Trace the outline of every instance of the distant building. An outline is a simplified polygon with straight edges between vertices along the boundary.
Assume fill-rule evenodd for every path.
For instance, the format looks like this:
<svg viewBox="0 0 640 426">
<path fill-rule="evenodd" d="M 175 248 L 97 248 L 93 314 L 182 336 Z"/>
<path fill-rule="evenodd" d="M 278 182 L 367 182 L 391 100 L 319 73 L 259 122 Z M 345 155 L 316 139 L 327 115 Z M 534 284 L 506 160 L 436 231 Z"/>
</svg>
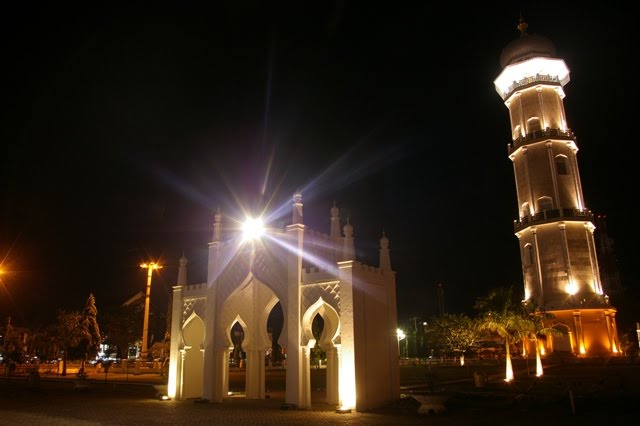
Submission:
<svg viewBox="0 0 640 426">
<path fill-rule="evenodd" d="M 29 348 L 29 340 L 31 335 L 31 331 L 28 328 L 16 326 L 12 323 L 11 317 L 8 318 L 0 324 L 0 354 L 17 351 L 24 355 L 28 354 Z"/>
<path fill-rule="evenodd" d="M 519 24 L 520 36 L 505 47 L 500 56 L 502 71 L 494 81 L 495 87 L 509 111 L 512 139 L 508 146 L 508 155 L 513 164 L 516 187 L 519 216 L 514 222 L 515 235 L 519 239 L 526 302 L 533 302 L 556 317 L 552 325 L 563 334 L 546 342 L 545 352 L 568 352 L 578 355 L 606 355 L 620 352 L 616 320 L 616 308 L 610 304 L 601 277 L 594 234 L 593 216 L 585 203 L 578 166 L 576 137 L 568 126 L 563 101 L 565 94 L 563 88 L 569 81 L 569 69 L 563 60 L 555 56 L 555 46 L 547 37 L 527 33 L 527 25 L 522 18 Z"/>
<path fill-rule="evenodd" d="M 284 324 L 278 339 L 286 355 L 286 403 L 301 408 L 308 408 L 311 404 L 310 372 L 311 364 L 311 349 L 318 345 L 326 351 L 326 402 L 343 408 L 361 411 L 394 403 L 400 397 L 395 275 L 391 267 L 388 238 L 384 235 L 380 241 L 379 267 L 361 264 L 355 257 L 353 228 L 348 219 L 341 232 L 338 207 L 330 210 L 330 235 L 308 229 L 303 222 L 302 195 L 296 194 L 293 199 L 291 224 L 282 229 L 273 229 L 261 238 L 242 240 L 239 232 L 230 232 L 222 238 L 222 213 L 215 214 L 212 240 L 209 244 L 208 278 L 205 283 L 187 285 L 186 257 L 181 259 L 177 284 L 174 288 L 168 385 L 169 396 L 180 399 L 201 398 L 221 402 L 228 392 L 229 353 L 234 346 L 230 331 L 239 323 L 243 331 L 242 351 L 246 356 L 246 399 L 265 399 L 265 356 L 272 347 L 267 322 L 270 313 L 279 302 L 284 313 Z M 314 336 L 311 325 L 318 314 L 324 322 L 321 336 Z"/>
<path fill-rule="evenodd" d="M 614 241 L 609 235 L 607 229 L 606 214 L 600 214 L 595 217 L 596 223 L 595 238 L 598 257 L 598 261 L 603 288 L 605 294 L 616 296 L 622 294 L 624 290 L 621 280 L 620 273 L 614 247 Z"/>
</svg>

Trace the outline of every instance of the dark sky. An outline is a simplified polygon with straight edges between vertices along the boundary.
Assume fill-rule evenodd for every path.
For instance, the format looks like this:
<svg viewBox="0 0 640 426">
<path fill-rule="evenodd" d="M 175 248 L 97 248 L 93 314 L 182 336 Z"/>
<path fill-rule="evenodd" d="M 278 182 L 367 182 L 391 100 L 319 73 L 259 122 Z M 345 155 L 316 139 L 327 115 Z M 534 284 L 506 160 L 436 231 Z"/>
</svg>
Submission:
<svg viewBox="0 0 640 426">
<path fill-rule="evenodd" d="M 634 242 L 639 237 L 630 212 L 636 190 L 632 146 L 638 139 L 632 125 L 638 118 L 637 49 L 632 10 L 606 5 L 575 9 L 536 2 L 512 2 L 512 6 L 470 11 L 456 4 L 435 9 L 430 3 L 401 7 L 385 2 L 328 1 L 302 5 L 240 1 L 202 8 L 177 2 L 168 6 L 131 3 L 127 7 L 22 3 L 4 7 L 0 29 L 3 46 L 0 184 L 0 255 L 5 273 L 0 288 L 0 319 L 9 315 L 26 324 L 53 321 L 56 308 L 80 309 L 92 291 L 99 307 L 121 303 L 146 285 L 145 271 L 137 267 L 142 260 L 159 260 L 166 266 L 153 280 L 152 301 L 162 312 L 177 277 L 177 260 L 184 253 L 190 261 L 190 282 L 202 282 L 214 209 L 237 214 L 237 198 L 248 208 L 287 205 L 282 220 L 290 220 L 290 199 L 295 189 L 303 190 L 307 226 L 329 233 L 329 209 L 335 200 L 353 224 L 359 259 L 377 266 L 378 245 L 383 228 L 390 240 L 392 264 L 397 273 L 398 320 L 437 313 L 437 283 L 444 284 L 446 312 L 470 312 L 475 299 L 494 287 L 522 283 L 519 254 L 512 224 L 518 213 L 513 172 L 506 148 L 510 138 L 508 111 L 494 88 L 502 48 L 519 35 L 516 26 L 521 12 L 533 33 L 550 37 L 571 71 L 571 82 L 565 87 L 568 122 L 577 137 L 579 166 L 587 205 L 595 214 L 607 214 L 608 235 L 613 238 L 625 286 L 633 287 Z"/>
</svg>

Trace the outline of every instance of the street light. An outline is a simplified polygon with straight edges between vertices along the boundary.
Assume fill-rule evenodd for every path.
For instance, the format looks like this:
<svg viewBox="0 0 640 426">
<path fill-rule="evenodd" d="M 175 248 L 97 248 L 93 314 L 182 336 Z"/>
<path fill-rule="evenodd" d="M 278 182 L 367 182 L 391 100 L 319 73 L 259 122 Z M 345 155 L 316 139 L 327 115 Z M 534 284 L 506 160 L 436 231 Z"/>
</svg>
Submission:
<svg viewBox="0 0 640 426">
<path fill-rule="evenodd" d="M 148 353 L 147 345 L 148 343 L 148 322 L 149 316 L 150 298 L 150 294 L 152 275 L 153 270 L 162 268 L 162 266 L 154 262 L 148 263 L 142 263 L 140 267 L 148 270 L 147 278 L 146 293 L 145 303 L 144 320 L 142 340 L 141 357 L 144 360 L 146 360 Z"/>
<path fill-rule="evenodd" d="M 400 358 L 401 353 L 400 348 L 400 341 L 404 339 L 405 339 L 406 336 L 403 330 L 399 329 L 397 329 L 397 333 L 398 347 L 398 353 Z"/>
</svg>

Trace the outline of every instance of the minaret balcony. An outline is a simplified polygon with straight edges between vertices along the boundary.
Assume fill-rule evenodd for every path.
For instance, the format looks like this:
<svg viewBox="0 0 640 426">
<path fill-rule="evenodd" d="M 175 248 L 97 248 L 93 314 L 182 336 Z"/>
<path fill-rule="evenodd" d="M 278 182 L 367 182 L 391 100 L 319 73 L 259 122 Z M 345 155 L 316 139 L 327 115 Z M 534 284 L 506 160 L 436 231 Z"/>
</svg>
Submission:
<svg viewBox="0 0 640 426">
<path fill-rule="evenodd" d="M 518 220 L 514 220 L 514 231 L 518 232 L 531 225 L 538 225 L 551 222 L 562 221 L 593 221 L 593 215 L 591 211 L 571 208 L 563 208 L 561 209 L 546 210 L 530 216 L 524 216 Z"/>
<path fill-rule="evenodd" d="M 512 96 L 515 91 L 521 90 L 533 85 L 537 85 L 541 83 L 549 83 L 561 86 L 562 82 L 558 76 L 538 74 L 534 75 L 525 77 L 520 80 L 515 81 L 508 87 L 505 96 L 505 100 Z"/>
<path fill-rule="evenodd" d="M 537 142 L 542 139 L 546 139 L 550 138 L 568 140 L 575 140 L 575 135 L 570 129 L 564 130 L 556 128 L 547 128 L 532 132 L 513 140 L 513 142 L 508 144 L 508 154 L 511 155 L 516 150 L 523 146 Z"/>
<path fill-rule="evenodd" d="M 543 57 L 535 57 L 521 62 L 509 65 L 503 69 L 501 73 L 494 82 L 496 90 L 505 102 L 508 99 L 516 92 L 525 88 L 540 84 L 557 86 L 561 88 L 569 82 L 569 70 L 563 60 L 555 58 Z"/>
</svg>

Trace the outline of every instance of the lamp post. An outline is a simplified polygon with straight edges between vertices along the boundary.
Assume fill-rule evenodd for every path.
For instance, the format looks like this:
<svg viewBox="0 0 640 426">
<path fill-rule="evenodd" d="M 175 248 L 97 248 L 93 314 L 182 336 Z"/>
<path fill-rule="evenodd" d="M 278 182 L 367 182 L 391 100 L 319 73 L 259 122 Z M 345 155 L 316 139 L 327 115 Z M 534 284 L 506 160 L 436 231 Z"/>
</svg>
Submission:
<svg viewBox="0 0 640 426">
<path fill-rule="evenodd" d="M 399 329 L 396 330 L 396 331 L 398 343 L 398 351 L 399 357 L 401 357 L 401 353 L 400 342 L 401 340 L 405 339 L 406 336 L 403 330 Z"/>
<path fill-rule="evenodd" d="M 150 304 L 150 295 L 152 275 L 153 270 L 162 268 L 162 266 L 154 262 L 148 263 L 142 263 L 140 267 L 148 270 L 147 277 L 146 291 L 145 306 L 144 314 L 143 333 L 142 338 L 141 359 L 146 360 L 148 353 L 148 324 Z"/>
</svg>

